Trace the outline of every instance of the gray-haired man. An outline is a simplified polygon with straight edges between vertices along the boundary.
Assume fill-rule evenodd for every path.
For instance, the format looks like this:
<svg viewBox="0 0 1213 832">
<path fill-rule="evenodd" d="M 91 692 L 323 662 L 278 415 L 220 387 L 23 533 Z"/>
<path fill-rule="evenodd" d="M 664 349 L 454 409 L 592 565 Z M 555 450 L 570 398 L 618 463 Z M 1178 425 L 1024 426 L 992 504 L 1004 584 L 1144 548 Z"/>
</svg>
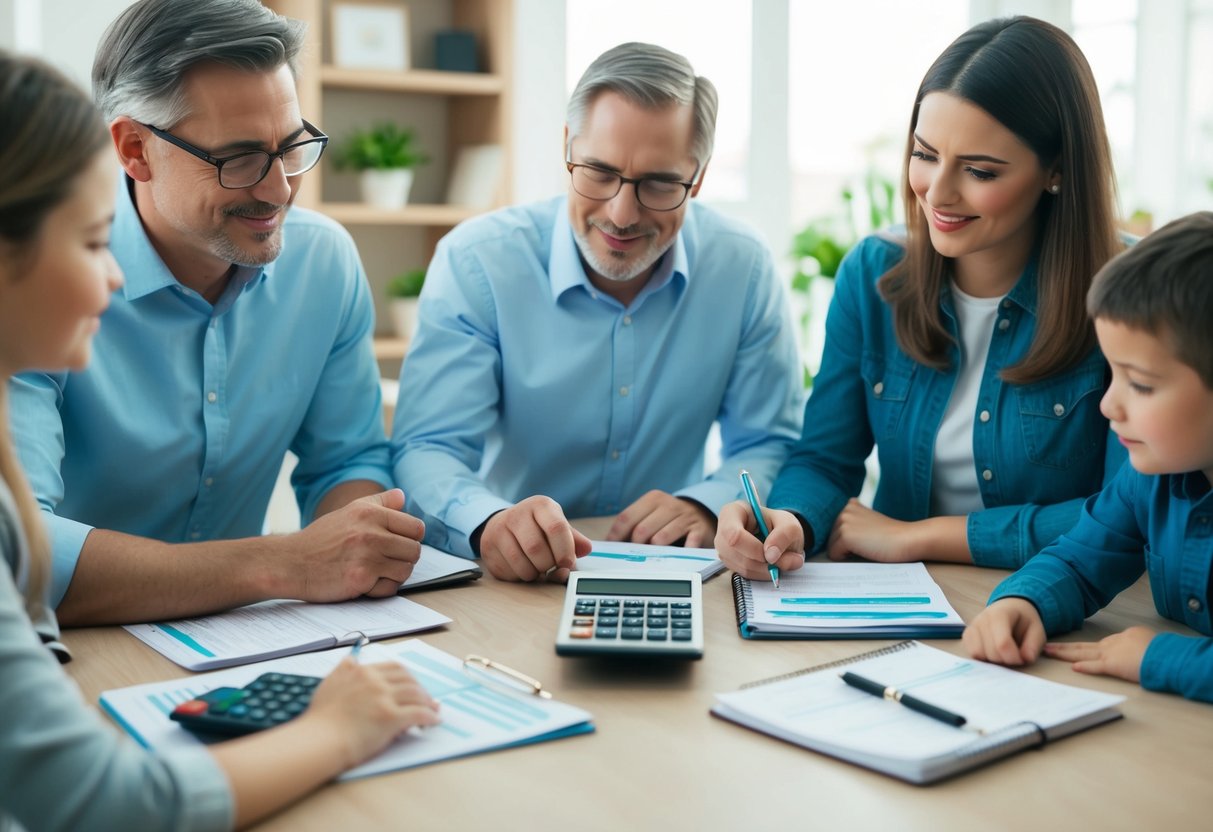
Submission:
<svg viewBox="0 0 1213 832">
<path fill-rule="evenodd" d="M 404 366 L 393 434 L 394 473 L 427 523 L 430 543 L 453 552 L 481 556 L 490 572 L 501 579 L 529 581 L 548 574 L 562 579 L 591 543 L 570 527 L 565 516 L 618 515 L 608 536 L 620 540 L 710 547 L 715 531 L 715 511 L 738 495 L 737 468 L 747 467 L 761 484 L 771 482 L 800 427 L 800 383 L 793 333 L 769 253 L 752 233 L 691 200 L 702 186 L 713 145 L 717 92 L 684 58 L 657 46 L 630 42 L 606 52 L 587 69 L 569 103 L 565 138 L 568 197 L 500 211 L 465 223 L 440 242 L 423 290 L 420 327 Z M 720 423 L 724 460 L 718 471 L 704 477 L 704 443 L 714 421 Z"/>
<path fill-rule="evenodd" d="M 275 597 L 323 601 L 393 593 L 418 559 L 421 522 L 401 512 L 404 497 L 392 485 L 372 346 L 373 308 L 356 249 L 340 226 L 316 214 L 291 207 L 304 173 L 318 162 L 327 139 L 299 112 L 293 66 L 303 38 L 303 25 L 272 14 L 255 0 L 142 0 L 127 8 L 101 39 L 94 67 L 94 95 L 107 118 L 123 175 L 110 246 L 127 279 L 106 313 L 88 370 L 72 375 L 29 374 L 12 381 L 13 433 L 33 486 L 49 517 L 55 556 L 54 596 L 64 623 L 132 621 L 192 615 Z M 290 448 L 300 459 L 292 480 L 307 527 L 294 535 L 258 537 L 283 455 Z"/>
</svg>

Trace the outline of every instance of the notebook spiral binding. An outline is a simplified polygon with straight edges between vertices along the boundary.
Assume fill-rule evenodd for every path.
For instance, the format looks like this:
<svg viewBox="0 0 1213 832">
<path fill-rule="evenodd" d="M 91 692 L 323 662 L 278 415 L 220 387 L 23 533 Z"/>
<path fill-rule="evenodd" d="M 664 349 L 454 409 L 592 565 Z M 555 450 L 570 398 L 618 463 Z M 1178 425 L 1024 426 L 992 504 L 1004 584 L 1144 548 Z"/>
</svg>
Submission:
<svg viewBox="0 0 1213 832">
<path fill-rule="evenodd" d="M 914 642 L 907 640 L 890 646 L 873 650 L 857 655 L 817 665 L 780 675 L 743 684 L 740 689 L 745 689 L 779 682 L 816 672 L 844 666 L 868 659 L 896 653 L 914 646 Z M 734 586 L 736 592 L 738 585 L 735 579 Z"/>
</svg>

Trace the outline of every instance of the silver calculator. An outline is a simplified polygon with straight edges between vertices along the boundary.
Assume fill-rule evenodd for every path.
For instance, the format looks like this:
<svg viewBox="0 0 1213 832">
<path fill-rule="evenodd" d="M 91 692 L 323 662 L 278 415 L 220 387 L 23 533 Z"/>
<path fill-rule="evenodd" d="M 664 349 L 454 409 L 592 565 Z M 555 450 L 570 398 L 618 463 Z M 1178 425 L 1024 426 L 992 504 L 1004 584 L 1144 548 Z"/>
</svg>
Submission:
<svg viewBox="0 0 1213 832">
<path fill-rule="evenodd" d="M 556 641 L 556 652 L 561 655 L 648 655 L 699 659 L 704 653 L 701 575 L 682 572 L 636 574 L 574 571 L 569 578 Z"/>
</svg>

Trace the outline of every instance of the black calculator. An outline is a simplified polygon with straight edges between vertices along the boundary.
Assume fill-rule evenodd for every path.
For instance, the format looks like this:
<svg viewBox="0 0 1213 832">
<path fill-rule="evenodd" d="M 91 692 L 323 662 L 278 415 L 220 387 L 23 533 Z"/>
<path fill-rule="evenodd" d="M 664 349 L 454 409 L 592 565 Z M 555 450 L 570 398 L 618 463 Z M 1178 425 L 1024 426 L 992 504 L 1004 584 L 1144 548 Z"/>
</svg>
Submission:
<svg viewBox="0 0 1213 832">
<path fill-rule="evenodd" d="M 191 731 L 202 733 L 229 736 L 237 736 L 273 727 L 296 717 L 306 709 L 316 688 L 323 680 L 319 677 L 274 673 L 265 673 L 243 688 L 220 687 L 178 705 L 170 714 L 170 718 Z"/>
</svg>

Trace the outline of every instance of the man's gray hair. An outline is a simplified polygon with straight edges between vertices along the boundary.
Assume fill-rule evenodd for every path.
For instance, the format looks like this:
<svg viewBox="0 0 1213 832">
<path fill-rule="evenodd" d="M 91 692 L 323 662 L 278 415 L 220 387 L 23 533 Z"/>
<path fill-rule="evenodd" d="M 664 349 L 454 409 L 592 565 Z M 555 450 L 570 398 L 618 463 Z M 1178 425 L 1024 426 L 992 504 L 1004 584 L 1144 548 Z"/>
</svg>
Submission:
<svg viewBox="0 0 1213 832">
<path fill-rule="evenodd" d="M 601 55 L 586 69 L 569 100 L 566 117 L 570 138 L 579 135 L 586 116 L 598 95 L 604 92 L 616 92 L 634 104 L 647 109 L 659 109 L 674 105 L 692 105 L 694 117 L 694 133 L 691 152 L 703 170 L 713 151 L 718 98 L 714 85 L 704 77 L 695 75 L 692 64 L 684 57 L 654 44 L 630 42 L 614 47 Z"/>
<path fill-rule="evenodd" d="M 295 74 L 306 27 L 304 23 L 275 14 L 256 0 L 141 0 L 128 7 L 106 30 L 98 47 L 92 71 L 93 96 L 107 122 L 121 115 L 168 130 L 190 114 L 183 87 L 186 72 L 196 64 L 213 62 L 252 72 L 272 71 L 286 63 Z"/>
</svg>

